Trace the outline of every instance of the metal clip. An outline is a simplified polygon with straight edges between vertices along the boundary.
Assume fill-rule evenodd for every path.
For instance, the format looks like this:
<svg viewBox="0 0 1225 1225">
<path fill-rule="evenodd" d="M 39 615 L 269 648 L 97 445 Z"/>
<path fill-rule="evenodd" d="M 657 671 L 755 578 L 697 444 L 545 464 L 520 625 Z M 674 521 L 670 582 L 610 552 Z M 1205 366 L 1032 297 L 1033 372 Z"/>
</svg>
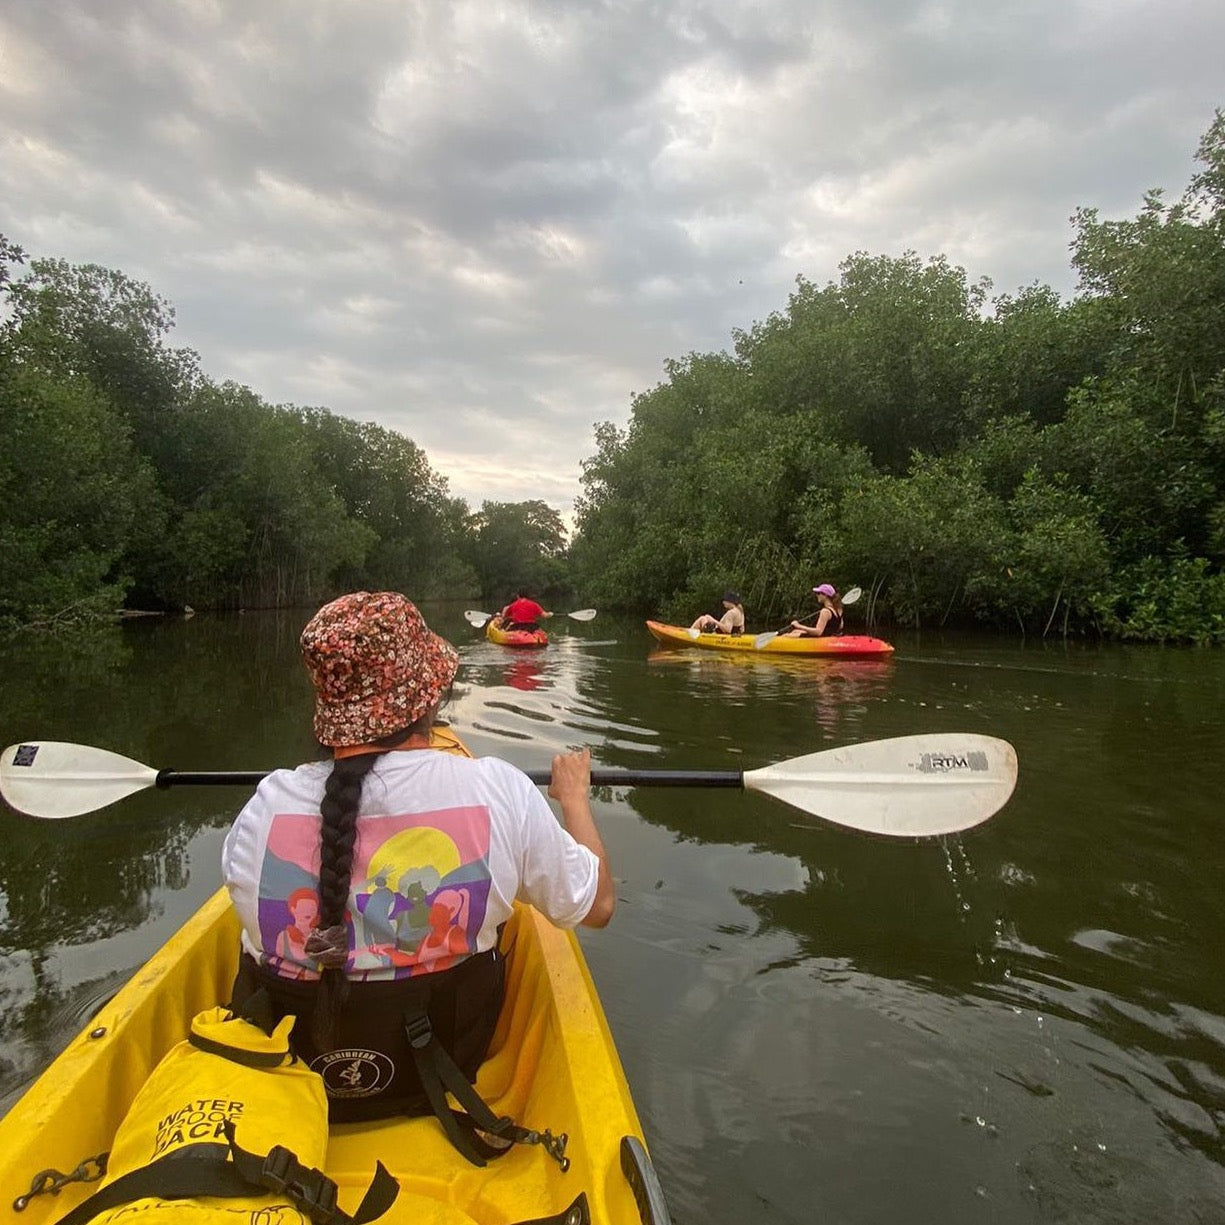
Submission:
<svg viewBox="0 0 1225 1225">
<path fill-rule="evenodd" d="M 564 1155 L 568 1140 L 568 1133 L 562 1133 L 555 1137 L 550 1129 L 546 1129 L 540 1136 L 540 1142 L 548 1154 L 558 1162 L 563 1173 L 570 1168 L 570 1159 Z"/>
<path fill-rule="evenodd" d="M 85 1158 L 72 1172 L 66 1174 L 52 1168 L 41 1171 L 32 1178 L 30 1190 L 24 1195 L 17 1197 L 13 1202 L 13 1211 L 24 1211 L 31 1199 L 42 1194 L 58 1195 L 63 1187 L 75 1182 L 89 1183 L 100 1179 L 105 1175 L 109 1153 L 104 1153 L 94 1157 Z"/>
</svg>

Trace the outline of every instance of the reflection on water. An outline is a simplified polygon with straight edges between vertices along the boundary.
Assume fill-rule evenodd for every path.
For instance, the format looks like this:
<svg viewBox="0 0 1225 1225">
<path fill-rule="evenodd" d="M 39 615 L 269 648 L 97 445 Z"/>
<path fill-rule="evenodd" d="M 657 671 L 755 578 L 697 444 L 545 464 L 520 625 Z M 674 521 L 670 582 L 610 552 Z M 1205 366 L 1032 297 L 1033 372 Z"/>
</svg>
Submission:
<svg viewBox="0 0 1225 1225">
<path fill-rule="evenodd" d="M 545 687 L 549 683 L 545 676 L 545 668 L 537 659 L 530 657 L 516 660 L 508 665 L 505 672 L 505 684 L 525 692 L 529 692 Z"/>
<path fill-rule="evenodd" d="M 1220 654 L 1038 645 L 963 638 L 900 639 L 889 661 L 812 660 L 655 649 L 640 622 L 607 618 L 555 634 L 547 650 L 520 656 L 486 642 L 450 607 L 428 615 L 462 650 L 450 717 L 472 748 L 539 769 L 568 744 L 590 743 L 598 762 L 612 767 L 750 768 L 847 742 L 950 729 L 1005 736 L 1018 748 L 1022 776 L 1013 802 L 976 832 L 930 843 L 895 842 L 846 831 L 759 795 L 710 790 L 603 790 L 594 805 L 616 869 L 620 907 L 610 929 L 582 935 L 676 1218 L 713 1221 L 1147 1222 L 1225 1220 L 1225 987 L 1220 970 L 1220 746 L 1225 725 L 1225 659 Z M 13 819 L 0 860 L 0 1092 L 12 1092 L 216 884 L 218 843 L 241 794 L 181 791 L 143 794 L 95 816 L 57 824 Z M 0 711 L 5 737 L 82 740 L 176 769 L 263 768 L 309 757 L 309 693 L 293 641 L 307 613 L 219 618 L 126 627 L 108 651 L 76 663 L 11 656 Z"/>
<path fill-rule="evenodd" d="M 893 669 L 893 660 L 808 659 L 782 655 L 661 648 L 653 651 L 647 657 L 648 666 L 683 669 L 704 694 L 716 692 L 733 701 L 769 701 L 785 695 L 786 702 L 804 707 L 803 716 L 813 718 L 827 740 L 843 742 L 847 731 L 864 712 L 866 703 L 884 697 Z"/>
</svg>

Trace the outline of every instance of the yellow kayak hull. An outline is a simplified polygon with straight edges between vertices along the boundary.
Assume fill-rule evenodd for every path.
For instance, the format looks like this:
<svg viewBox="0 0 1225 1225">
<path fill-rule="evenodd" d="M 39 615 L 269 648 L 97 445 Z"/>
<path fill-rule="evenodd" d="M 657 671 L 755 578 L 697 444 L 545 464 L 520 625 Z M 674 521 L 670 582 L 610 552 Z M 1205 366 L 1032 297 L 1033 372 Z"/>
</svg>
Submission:
<svg viewBox="0 0 1225 1225">
<path fill-rule="evenodd" d="M 518 905 L 501 943 L 507 954 L 507 999 L 476 1088 L 497 1114 L 508 1114 L 525 1127 L 568 1134 L 568 1172 L 538 1146 L 518 1146 L 483 1170 L 470 1164 L 452 1148 L 433 1116 L 332 1126 L 324 1172 L 339 1185 L 341 1208 L 354 1212 L 379 1160 L 398 1178 L 402 1192 L 380 1225 L 484 1225 L 528 1221 L 561 1212 L 585 1192 L 593 1222 L 636 1223 L 643 1220 L 622 1163 L 623 1137 L 646 1143 L 596 989 L 574 934 L 556 929 L 532 908 Z M 228 1000 L 239 957 L 239 922 L 223 888 L 101 1009 L 0 1122 L 0 1193 L 6 1206 L 29 1191 L 34 1176 L 44 1170 L 72 1171 L 85 1159 L 107 1151 L 132 1098 L 163 1055 L 184 1038 L 195 1013 Z M 13 1221 L 31 1225 L 57 1221 L 94 1188 L 72 1182 L 55 1195 L 36 1195 Z M 439 746 L 467 752 L 452 733 L 436 735 Z"/>
<path fill-rule="evenodd" d="M 704 633 L 691 637 L 687 628 L 647 620 L 646 626 L 655 639 L 668 646 L 688 646 L 714 650 L 747 652 L 757 654 L 811 655 L 832 658 L 878 658 L 892 654 L 895 648 L 889 643 L 874 637 L 858 635 L 792 638 L 777 636 L 760 648 L 756 647 L 756 634 L 727 635 Z"/>
</svg>

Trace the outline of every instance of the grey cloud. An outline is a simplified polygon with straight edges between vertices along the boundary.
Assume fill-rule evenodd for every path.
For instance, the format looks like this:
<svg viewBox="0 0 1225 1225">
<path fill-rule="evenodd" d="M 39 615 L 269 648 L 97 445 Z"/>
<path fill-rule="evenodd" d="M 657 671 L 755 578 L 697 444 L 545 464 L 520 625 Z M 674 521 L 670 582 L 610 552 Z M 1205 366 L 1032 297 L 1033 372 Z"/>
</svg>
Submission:
<svg viewBox="0 0 1225 1225">
<path fill-rule="evenodd" d="M 9 0 L 0 13 L 0 229 L 35 252 L 109 265 L 148 281 L 179 308 L 179 342 L 199 349 L 206 372 L 246 382 L 272 402 L 316 403 L 402 430 L 423 446 L 462 496 L 544 496 L 566 510 L 596 419 L 624 420 L 632 394 L 658 382 L 665 358 L 728 346 L 731 331 L 784 306 L 797 272 L 823 284 L 850 251 L 942 253 L 1006 291 L 1039 279 L 1070 293 L 1069 214 L 1080 204 L 1128 214 L 1151 185 L 1180 189 L 1218 96 L 1225 9 L 1213 0 L 1103 7 L 1100 3 L 800 0 L 765 5 L 716 0 L 569 5 L 539 2 L 386 4 L 378 0 L 298 0 L 294 3 Z"/>
</svg>

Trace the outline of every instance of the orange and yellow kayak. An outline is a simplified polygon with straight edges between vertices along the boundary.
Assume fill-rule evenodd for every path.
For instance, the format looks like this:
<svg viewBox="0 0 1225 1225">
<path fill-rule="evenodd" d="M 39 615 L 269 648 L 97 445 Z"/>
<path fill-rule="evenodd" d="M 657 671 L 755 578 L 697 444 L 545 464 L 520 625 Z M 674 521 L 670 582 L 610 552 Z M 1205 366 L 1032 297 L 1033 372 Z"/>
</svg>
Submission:
<svg viewBox="0 0 1225 1225">
<path fill-rule="evenodd" d="M 518 905 L 502 936 L 507 960 L 507 997 L 487 1059 L 479 1071 L 476 1088 L 497 1114 L 508 1114 L 525 1127 L 567 1134 L 568 1171 L 537 1146 L 517 1146 L 484 1170 L 470 1164 L 450 1145 L 433 1116 L 336 1125 L 330 1130 L 324 1173 L 338 1184 L 340 1208 L 353 1213 L 379 1160 L 400 1182 L 400 1194 L 379 1225 L 497 1225 L 544 1220 L 666 1225 L 667 1214 L 619 1058 L 595 987 L 574 933 L 560 931 L 529 906 Z M 0 1211 L 17 1225 L 41 1225 L 57 1221 L 92 1192 L 97 1185 L 68 1181 L 57 1194 L 28 1195 L 36 1176 L 48 1171 L 70 1172 L 108 1149 L 134 1095 L 164 1054 L 185 1037 L 194 1014 L 228 1001 L 239 957 L 239 923 L 224 889 L 217 892 L 88 1024 L 0 1121 Z M 467 755 L 467 750 L 452 732 L 435 730 L 436 746 Z M 10 1207 L 22 1196 L 30 1196 L 20 1214 Z"/>
<path fill-rule="evenodd" d="M 692 638 L 689 629 L 648 620 L 646 624 L 649 631 L 659 642 L 669 646 L 689 646 L 713 650 L 747 652 L 757 654 L 816 656 L 831 658 L 876 658 L 891 655 L 895 649 L 890 643 L 874 637 L 858 635 L 792 638 L 776 636 L 760 648 L 756 646 L 756 634 L 732 635 L 701 633 Z"/>
<path fill-rule="evenodd" d="M 486 636 L 489 641 L 506 646 L 522 648 L 540 648 L 548 645 L 548 634 L 542 629 L 538 628 L 532 631 L 503 629 L 501 619 L 493 616 L 486 626 Z"/>
</svg>

